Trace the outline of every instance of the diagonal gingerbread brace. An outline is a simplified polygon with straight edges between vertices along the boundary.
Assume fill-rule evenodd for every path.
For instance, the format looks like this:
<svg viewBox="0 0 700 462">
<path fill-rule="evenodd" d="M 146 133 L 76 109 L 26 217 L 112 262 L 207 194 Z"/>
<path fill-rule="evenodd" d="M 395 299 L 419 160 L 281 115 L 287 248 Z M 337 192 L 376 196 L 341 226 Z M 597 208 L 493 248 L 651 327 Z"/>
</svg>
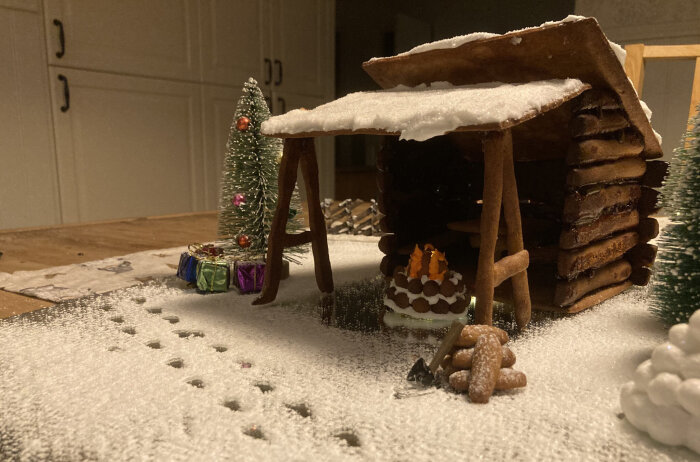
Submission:
<svg viewBox="0 0 700 462">
<path fill-rule="evenodd" d="M 320 205 L 318 170 L 313 138 L 286 138 L 284 142 L 284 148 L 278 180 L 278 204 L 271 224 L 264 281 L 261 295 L 252 302 L 255 306 L 275 301 L 281 277 L 283 248 L 311 242 L 314 259 L 315 273 L 318 287 L 324 293 L 331 293 L 334 288 L 328 250 L 325 224 Z M 286 229 L 291 199 L 297 179 L 297 170 L 300 165 L 306 188 L 310 230 L 297 234 L 287 234 Z"/>
</svg>

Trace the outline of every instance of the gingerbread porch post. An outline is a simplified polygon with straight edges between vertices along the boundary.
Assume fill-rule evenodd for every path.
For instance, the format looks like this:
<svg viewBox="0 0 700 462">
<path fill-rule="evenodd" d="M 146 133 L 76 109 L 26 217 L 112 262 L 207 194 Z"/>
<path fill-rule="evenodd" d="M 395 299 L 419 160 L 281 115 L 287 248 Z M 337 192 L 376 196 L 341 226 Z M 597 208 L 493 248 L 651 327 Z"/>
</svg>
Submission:
<svg viewBox="0 0 700 462">
<path fill-rule="evenodd" d="M 484 178 L 483 205 L 480 225 L 481 243 L 476 280 L 476 305 L 475 320 L 477 324 L 492 324 L 492 307 L 495 287 L 509 278 L 513 278 L 513 297 L 516 315 L 516 322 L 521 329 L 526 326 L 530 318 L 531 305 L 526 270 L 529 264 L 529 256 L 523 245 L 519 200 L 515 180 L 512 146 L 512 137 L 510 129 L 488 132 L 483 139 L 484 163 Z M 508 256 L 496 262 L 495 253 L 502 203 L 507 230 L 507 242 Z"/>
<path fill-rule="evenodd" d="M 325 225 L 320 205 L 319 192 L 318 169 L 313 138 L 285 138 L 284 147 L 278 180 L 278 202 L 269 237 L 264 282 L 261 295 L 252 303 L 258 305 L 272 302 L 276 297 L 281 277 L 282 263 L 282 250 L 286 247 L 295 246 L 311 242 L 313 251 L 317 285 L 322 292 L 329 293 L 333 291 L 333 281 L 328 251 Z M 306 185 L 310 230 L 297 234 L 287 234 L 285 230 L 289 212 L 291 198 L 297 178 L 297 170 L 300 164 Z"/>
</svg>

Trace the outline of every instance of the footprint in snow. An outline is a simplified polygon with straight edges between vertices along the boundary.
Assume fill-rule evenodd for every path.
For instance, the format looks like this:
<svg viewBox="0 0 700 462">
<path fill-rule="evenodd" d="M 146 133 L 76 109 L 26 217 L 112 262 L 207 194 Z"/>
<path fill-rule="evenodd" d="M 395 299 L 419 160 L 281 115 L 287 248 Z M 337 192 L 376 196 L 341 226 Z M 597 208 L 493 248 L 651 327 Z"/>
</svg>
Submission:
<svg viewBox="0 0 700 462">
<path fill-rule="evenodd" d="M 256 383 L 255 386 L 260 389 L 260 390 L 262 393 L 266 393 L 270 392 L 274 390 L 274 387 L 271 385 L 267 383 Z"/>
<path fill-rule="evenodd" d="M 349 447 L 359 447 L 361 446 L 359 438 L 355 433 L 350 430 L 343 430 L 333 435 L 333 436 L 346 443 L 345 444 Z"/>
<path fill-rule="evenodd" d="M 163 319 L 167 321 L 172 324 L 175 324 L 179 322 L 179 318 L 176 316 L 165 316 L 161 319 Z"/>
<path fill-rule="evenodd" d="M 252 426 L 243 429 L 243 433 L 248 436 L 252 437 L 256 439 L 266 439 L 260 427 L 256 425 L 252 425 Z"/>
<path fill-rule="evenodd" d="M 151 314 L 161 314 L 162 312 L 162 308 L 158 307 L 150 307 L 152 308 L 147 308 L 146 311 Z"/>
<path fill-rule="evenodd" d="M 163 348 L 159 340 L 153 340 L 146 343 L 146 346 L 153 349 L 159 349 Z"/>
<path fill-rule="evenodd" d="M 184 360 L 181 358 L 173 358 L 166 362 L 166 364 L 174 368 L 179 369 L 184 367 Z"/>
<path fill-rule="evenodd" d="M 200 388 L 201 389 L 205 387 L 204 381 L 198 378 L 195 378 L 188 380 L 186 383 L 196 388 Z"/>
<path fill-rule="evenodd" d="M 173 332 L 181 338 L 198 337 L 204 337 L 204 333 L 202 331 L 192 330 L 177 330 Z"/>
<path fill-rule="evenodd" d="M 136 333 L 136 329 L 132 326 L 128 326 L 123 328 L 122 327 L 122 332 L 123 332 L 130 335 L 135 335 Z"/>
<path fill-rule="evenodd" d="M 300 403 L 298 404 L 286 404 L 285 406 L 289 409 L 295 412 L 299 415 L 304 418 L 311 417 L 312 414 L 310 408 L 304 403 Z"/>
<path fill-rule="evenodd" d="M 224 402 L 223 401 L 223 406 L 234 412 L 240 410 L 240 405 L 237 400 L 228 400 Z"/>
</svg>

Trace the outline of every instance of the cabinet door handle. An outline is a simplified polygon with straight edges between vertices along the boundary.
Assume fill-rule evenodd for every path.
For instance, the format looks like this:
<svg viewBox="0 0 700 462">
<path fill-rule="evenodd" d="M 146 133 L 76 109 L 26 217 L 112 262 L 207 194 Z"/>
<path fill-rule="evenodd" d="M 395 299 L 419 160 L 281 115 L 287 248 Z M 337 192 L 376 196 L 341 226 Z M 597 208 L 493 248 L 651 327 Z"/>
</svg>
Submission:
<svg viewBox="0 0 700 462">
<path fill-rule="evenodd" d="M 269 85 L 272 81 L 272 63 L 270 59 L 265 57 L 264 61 L 266 69 L 266 75 L 264 83 L 265 85 Z"/>
<path fill-rule="evenodd" d="M 57 19 L 53 19 L 53 24 L 58 27 L 59 32 L 59 36 L 60 50 L 55 53 L 56 57 L 61 58 L 65 55 L 65 38 L 64 29 L 62 21 Z"/>
<path fill-rule="evenodd" d="M 282 62 L 279 60 L 275 59 L 274 62 L 275 66 L 277 69 L 277 78 L 274 83 L 277 86 L 281 85 L 283 80 L 283 73 Z"/>
<path fill-rule="evenodd" d="M 284 98 L 280 97 L 278 97 L 277 100 L 281 107 L 281 112 L 279 113 L 283 114 L 286 113 L 286 102 Z"/>
<path fill-rule="evenodd" d="M 58 74 L 58 80 L 63 82 L 64 100 L 64 104 L 60 108 L 61 112 L 67 112 L 70 107 L 70 94 L 68 80 L 63 74 Z"/>
</svg>

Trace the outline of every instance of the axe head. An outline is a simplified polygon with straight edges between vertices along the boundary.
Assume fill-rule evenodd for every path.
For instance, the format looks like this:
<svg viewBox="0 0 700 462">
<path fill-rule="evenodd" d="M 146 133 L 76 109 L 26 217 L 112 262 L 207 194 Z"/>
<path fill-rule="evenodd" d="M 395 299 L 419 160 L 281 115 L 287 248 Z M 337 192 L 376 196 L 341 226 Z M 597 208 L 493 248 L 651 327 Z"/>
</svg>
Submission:
<svg viewBox="0 0 700 462">
<path fill-rule="evenodd" d="M 429 386 L 433 384 L 435 380 L 434 375 L 427 364 L 423 358 L 419 358 L 413 366 L 409 372 L 407 378 L 408 381 L 413 381 L 418 382 L 425 386 Z"/>
</svg>

